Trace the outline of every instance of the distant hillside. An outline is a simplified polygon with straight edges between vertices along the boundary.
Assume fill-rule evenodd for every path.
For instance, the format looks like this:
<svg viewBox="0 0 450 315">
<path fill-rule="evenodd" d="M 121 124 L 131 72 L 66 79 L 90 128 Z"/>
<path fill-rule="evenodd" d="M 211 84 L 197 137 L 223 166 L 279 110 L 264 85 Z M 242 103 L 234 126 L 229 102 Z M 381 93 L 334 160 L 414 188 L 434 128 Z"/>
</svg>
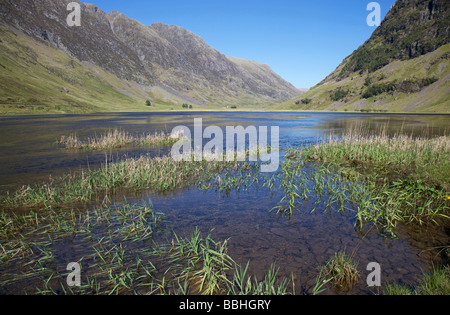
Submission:
<svg viewBox="0 0 450 315">
<path fill-rule="evenodd" d="M 0 112 L 35 111 L 79 112 L 129 110 L 145 110 L 145 100 L 151 100 L 154 110 L 166 110 L 186 103 L 193 104 L 195 108 L 220 108 L 235 105 L 261 107 L 272 105 L 287 100 L 301 92 L 274 73 L 269 66 L 258 65 L 249 61 L 250 67 L 245 66 L 246 62 L 227 57 L 207 44 L 201 37 L 181 27 L 159 23 L 146 26 L 116 11 L 107 14 L 94 5 L 81 3 L 82 26 L 70 27 L 66 24 L 68 0 L 0 0 Z"/>
<path fill-rule="evenodd" d="M 449 63 L 450 49 L 450 38 L 449 34 L 450 22 L 450 2 L 446 0 L 399 0 L 393 6 L 382 23 L 374 32 L 370 39 L 344 60 L 340 66 L 319 84 L 306 93 L 281 104 L 276 108 L 299 110 L 327 110 L 415 112 L 450 112 L 450 67 Z"/>
</svg>

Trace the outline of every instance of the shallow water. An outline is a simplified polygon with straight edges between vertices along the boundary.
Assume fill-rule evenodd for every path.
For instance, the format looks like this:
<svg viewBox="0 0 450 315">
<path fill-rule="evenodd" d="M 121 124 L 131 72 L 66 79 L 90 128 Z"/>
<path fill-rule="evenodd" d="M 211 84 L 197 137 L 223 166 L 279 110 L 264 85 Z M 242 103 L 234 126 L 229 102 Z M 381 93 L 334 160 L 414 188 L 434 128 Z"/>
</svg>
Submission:
<svg viewBox="0 0 450 315">
<path fill-rule="evenodd" d="M 448 231 L 439 231 L 439 236 L 429 236 L 422 240 L 410 230 L 398 230 L 399 239 L 386 239 L 375 231 L 358 231 L 351 213 L 342 214 L 332 209 L 312 211 L 315 207 L 313 201 L 304 201 L 292 218 L 279 216 L 272 210 L 282 198 L 281 192 L 269 193 L 265 188 L 253 186 L 241 192 L 232 191 L 229 197 L 214 191 L 204 192 L 193 188 L 164 196 L 149 193 L 138 196 L 127 196 L 128 202 L 152 202 L 156 211 L 164 213 L 166 218 L 165 229 L 169 233 L 188 236 L 198 227 L 204 235 L 214 228 L 213 238 L 217 240 L 229 239 L 229 255 L 242 265 L 250 261 L 250 272 L 262 276 L 274 262 L 280 269 L 280 276 L 295 277 L 297 293 L 310 292 L 320 267 L 336 252 L 344 250 L 358 261 L 361 278 L 359 285 L 349 293 L 354 294 L 376 293 L 376 289 L 367 288 L 365 281 L 368 274 L 365 267 L 371 262 L 379 262 L 382 268 L 382 283 L 390 282 L 414 284 L 422 279 L 422 272 L 431 266 L 430 248 L 450 242 Z M 81 137 L 92 136 L 113 128 L 121 128 L 130 132 L 171 131 L 175 126 L 184 125 L 192 128 L 194 118 L 203 118 L 203 126 L 280 126 L 280 149 L 292 146 L 309 145 L 331 134 L 338 134 L 346 129 L 360 126 L 374 131 L 382 129 L 393 135 L 399 132 L 421 136 L 433 136 L 447 133 L 450 117 L 445 115 L 424 115 L 305 113 L 201 113 L 133 114 L 107 114 L 12 117 L 0 119 L 0 192 L 5 193 L 25 184 L 29 184 L 88 167 L 98 167 L 107 159 L 114 160 L 148 154 L 155 156 L 167 154 L 168 149 L 144 149 L 128 151 L 77 153 L 64 151 L 53 143 L 62 136 L 74 133 Z"/>
</svg>

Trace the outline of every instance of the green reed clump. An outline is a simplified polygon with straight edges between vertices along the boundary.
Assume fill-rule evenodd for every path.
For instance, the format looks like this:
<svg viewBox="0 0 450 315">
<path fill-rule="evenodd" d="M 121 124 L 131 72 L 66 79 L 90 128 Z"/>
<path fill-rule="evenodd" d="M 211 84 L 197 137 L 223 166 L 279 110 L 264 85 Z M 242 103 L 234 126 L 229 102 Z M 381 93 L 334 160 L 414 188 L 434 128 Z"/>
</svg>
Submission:
<svg viewBox="0 0 450 315">
<path fill-rule="evenodd" d="M 175 239 L 172 243 L 169 258 L 171 265 L 170 270 L 179 286 L 180 292 L 184 294 L 191 294 L 214 295 L 220 294 L 233 295 L 284 295 L 291 294 L 288 289 L 290 283 L 288 279 L 279 279 L 278 274 L 279 270 L 273 264 L 262 280 L 260 281 L 254 276 L 248 275 L 249 262 L 244 269 L 243 269 L 235 263 L 233 259 L 227 254 L 227 241 L 221 242 L 215 242 L 211 236 L 212 230 L 204 240 L 197 228 L 189 238 L 178 238 L 175 234 Z M 295 289 L 293 285 L 293 294 L 295 294 Z"/>
<path fill-rule="evenodd" d="M 387 230 L 391 230 L 396 227 L 399 222 L 410 223 L 417 223 L 422 224 L 426 222 L 433 221 L 440 217 L 448 218 L 450 207 L 444 190 L 428 186 L 420 181 L 413 181 L 406 179 L 400 179 L 392 183 L 375 184 L 377 182 L 366 183 L 367 190 L 364 197 L 365 203 L 360 205 L 357 215 L 360 222 L 371 222 L 384 225 Z"/>
<path fill-rule="evenodd" d="M 222 294 L 226 292 L 227 284 L 228 280 L 226 274 L 233 266 L 233 261 L 227 253 L 227 241 L 221 242 L 215 242 L 211 236 L 210 232 L 204 241 L 198 229 L 196 229 L 190 239 L 181 239 L 175 235 L 176 242 L 174 243 L 169 256 L 170 260 L 173 265 L 172 270 L 178 282 L 185 283 L 184 289 L 206 295 Z"/>
<path fill-rule="evenodd" d="M 89 169 L 52 180 L 47 183 L 30 186 L 24 186 L 13 193 L 9 193 L 0 199 L 0 204 L 7 208 L 30 207 L 39 207 L 48 208 L 79 202 L 89 202 L 95 197 L 107 197 L 119 190 L 131 190 L 135 191 L 150 190 L 162 193 L 184 188 L 201 181 L 205 178 L 212 178 L 227 169 L 238 169 L 240 164 L 236 162 L 176 161 L 170 157 L 154 158 L 142 157 L 138 159 L 128 159 L 114 163 L 106 163 L 99 169 Z"/>
<path fill-rule="evenodd" d="M 357 269 L 357 263 L 354 262 L 351 257 L 347 256 L 342 250 L 334 255 L 327 263 L 323 268 L 322 271 L 325 277 L 331 279 L 326 282 L 331 281 L 338 290 L 351 290 L 353 286 L 357 284 L 359 277 L 359 272 Z"/>
<path fill-rule="evenodd" d="M 228 283 L 228 294 L 235 295 L 286 295 L 290 294 L 295 295 L 295 287 L 293 279 L 289 281 L 287 278 L 279 279 L 278 275 L 279 269 L 273 264 L 265 275 L 261 281 L 255 276 L 251 277 L 248 273 L 249 262 L 243 270 L 241 267 L 235 269 L 232 279 Z M 289 286 L 292 282 L 292 292 L 289 291 Z"/>
<path fill-rule="evenodd" d="M 331 207 L 337 207 L 337 211 L 344 211 L 351 208 L 349 204 L 351 193 L 360 190 L 360 184 L 349 180 L 340 173 L 335 171 L 332 166 L 321 164 L 314 165 L 310 163 L 306 163 L 301 159 L 293 157 L 294 150 L 288 149 L 288 156 L 281 166 L 281 172 L 265 180 L 264 187 L 272 187 L 276 186 L 283 196 L 279 203 L 274 209 L 279 215 L 292 216 L 296 209 L 300 209 L 305 201 L 315 205 L 313 212 L 318 208 L 328 209 Z"/>
<path fill-rule="evenodd" d="M 340 138 L 331 137 L 327 140 L 309 148 L 300 148 L 294 152 L 297 159 L 320 162 L 334 168 L 336 172 L 349 182 L 360 183 L 359 185 L 350 185 L 346 194 L 342 194 L 342 187 L 335 186 L 336 191 L 335 196 L 340 196 L 340 203 L 350 200 L 354 205 L 359 223 L 370 222 L 383 226 L 392 233 L 392 229 L 400 222 L 410 223 L 415 222 L 433 221 L 438 217 L 448 217 L 450 207 L 448 195 L 450 172 L 450 142 L 447 136 L 429 139 L 423 138 L 414 138 L 401 135 L 392 138 L 385 135 L 362 135 L 350 133 Z"/>
<path fill-rule="evenodd" d="M 283 197 L 280 201 L 278 206 L 275 207 L 271 210 L 276 210 L 278 215 L 292 216 L 297 205 L 297 202 L 300 198 L 300 189 L 304 187 L 307 191 L 309 186 L 305 185 L 300 186 L 300 183 L 305 184 L 305 175 L 300 164 L 287 160 L 283 162 L 281 169 L 281 174 L 278 174 L 277 179 L 273 176 L 267 179 L 264 186 L 270 187 L 274 187 L 275 184 L 278 184 L 278 189 L 283 192 Z M 304 199 L 308 198 L 305 192 L 303 195 Z"/>
<path fill-rule="evenodd" d="M 232 190 L 238 192 L 247 190 L 254 185 L 258 185 L 261 173 L 260 174 L 259 164 L 244 162 L 239 165 L 239 168 L 234 167 L 230 168 L 226 168 L 223 172 L 217 174 L 211 173 L 207 176 L 197 183 L 197 189 L 205 191 L 209 191 L 213 190 L 217 192 L 225 194 L 226 196 L 230 196 Z"/>
<path fill-rule="evenodd" d="M 306 149 L 302 153 L 302 157 L 310 159 L 324 161 L 341 165 L 345 163 L 356 168 L 361 171 L 369 172 L 373 170 L 394 177 L 402 177 L 406 175 L 415 179 L 422 179 L 438 185 L 444 186 L 450 184 L 450 139 L 446 136 L 431 138 L 415 137 L 399 134 L 390 138 L 383 131 L 379 134 L 371 134 L 362 130 L 358 131 L 352 130 L 341 137 L 330 137 L 322 142 Z"/>
<path fill-rule="evenodd" d="M 172 135 L 162 132 L 150 134 L 146 133 L 138 134 L 134 134 L 118 129 L 110 130 L 98 136 L 89 137 L 84 140 L 75 135 L 66 136 L 62 136 L 57 143 L 67 149 L 84 151 L 107 150 L 116 149 L 131 145 L 141 147 L 160 147 L 173 145 L 184 137 L 181 133 Z"/>
</svg>

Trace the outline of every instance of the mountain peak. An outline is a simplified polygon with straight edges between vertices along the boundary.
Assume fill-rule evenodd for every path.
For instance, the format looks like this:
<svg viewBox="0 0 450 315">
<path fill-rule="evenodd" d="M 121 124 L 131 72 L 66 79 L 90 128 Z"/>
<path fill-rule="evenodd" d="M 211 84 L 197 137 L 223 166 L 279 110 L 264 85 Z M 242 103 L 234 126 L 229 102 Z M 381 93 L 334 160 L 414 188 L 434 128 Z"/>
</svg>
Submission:
<svg viewBox="0 0 450 315">
<path fill-rule="evenodd" d="M 156 98 L 162 96 L 153 96 L 148 94 L 150 90 L 158 90 L 167 99 L 212 106 L 247 105 L 265 106 L 275 104 L 288 99 L 299 92 L 294 87 L 277 75 L 267 66 L 242 67 L 242 62 L 235 62 L 209 45 L 198 35 L 182 27 L 159 22 L 146 26 L 118 11 L 111 11 L 108 15 L 94 4 L 80 3 L 82 11 L 82 26 L 74 28 L 68 27 L 66 21 L 68 0 L 16 0 L 12 1 L 0 0 L 0 23 L 12 31 L 20 31 L 36 41 L 36 45 L 49 45 L 62 51 L 72 58 L 71 65 L 77 62 L 95 67 L 95 72 L 103 71 L 107 73 L 97 79 L 104 80 L 111 75 L 124 85 L 133 83 L 141 98 Z M 120 94 L 126 89 L 117 87 L 116 79 L 109 79 L 108 84 Z M 71 77 L 57 70 L 51 69 L 55 73 L 60 73 L 59 77 Z M 40 10 L 29 10 L 32 5 Z M 64 82 L 65 86 L 70 86 L 69 82 Z"/>
</svg>

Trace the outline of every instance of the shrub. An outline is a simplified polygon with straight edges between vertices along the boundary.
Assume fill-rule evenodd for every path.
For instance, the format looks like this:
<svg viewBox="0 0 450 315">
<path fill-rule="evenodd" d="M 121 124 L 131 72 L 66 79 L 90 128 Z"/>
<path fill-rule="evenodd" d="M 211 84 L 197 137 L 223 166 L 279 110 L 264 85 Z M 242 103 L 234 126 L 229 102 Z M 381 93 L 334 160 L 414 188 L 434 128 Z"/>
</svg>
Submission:
<svg viewBox="0 0 450 315">
<path fill-rule="evenodd" d="M 369 76 L 365 79 L 364 85 L 366 86 L 370 86 L 372 84 L 373 80 L 373 78 Z"/>
<path fill-rule="evenodd" d="M 312 101 L 312 99 L 306 98 L 302 100 L 301 99 L 301 103 L 306 105 L 311 103 Z"/>
<path fill-rule="evenodd" d="M 338 101 L 342 99 L 348 95 L 349 91 L 349 90 L 338 89 L 338 90 L 332 93 L 331 96 L 330 96 L 333 101 Z"/>
<path fill-rule="evenodd" d="M 388 82 L 386 83 L 374 84 L 368 87 L 366 91 L 361 96 L 366 99 L 387 92 L 397 91 L 405 93 L 412 93 L 421 91 L 425 87 L 430 85 L 439 80 L 435 77 L 428 77 L 426 78 L 417 79 L 413 78 L 404 80 L 398 83 L 394 81 Z"/>
<path fill-rule="evenodd" d="M 363 93 L 362 97 L 366 99 L 386 92 L 395 91 L 397 87 L 396 83 L 394 82 L 389 82 L 387 83 L 375 84 L 371 86 Z"/>
</svg>

